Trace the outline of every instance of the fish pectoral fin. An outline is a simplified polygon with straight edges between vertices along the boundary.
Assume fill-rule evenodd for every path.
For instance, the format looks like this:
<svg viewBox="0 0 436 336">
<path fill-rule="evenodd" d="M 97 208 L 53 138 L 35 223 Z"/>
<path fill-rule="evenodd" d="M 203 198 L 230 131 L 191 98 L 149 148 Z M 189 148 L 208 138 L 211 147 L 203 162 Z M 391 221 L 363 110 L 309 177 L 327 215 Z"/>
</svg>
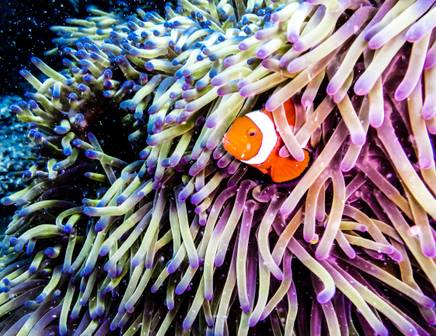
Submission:
<svg viewBox="0 0 436 336">
<path fill-rule="evenodd" d="M 306 149 L 305 152 L 305 157 L 303 161 L 297 161 L 290 157 L 285 158 L 277 156 L 271 168 L 271 177 L 274 182 L 279 183 L 286 182 L 294 179 L 299 177 L 307 168 L 309 164 L 310 159 L 310 155 Z"/>
</svg>

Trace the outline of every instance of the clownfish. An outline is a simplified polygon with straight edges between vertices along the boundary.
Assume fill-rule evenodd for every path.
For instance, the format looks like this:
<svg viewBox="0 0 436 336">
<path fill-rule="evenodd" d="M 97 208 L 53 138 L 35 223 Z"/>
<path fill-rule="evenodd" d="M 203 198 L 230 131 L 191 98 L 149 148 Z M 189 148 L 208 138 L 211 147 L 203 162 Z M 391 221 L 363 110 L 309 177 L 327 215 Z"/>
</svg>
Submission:
<svg viewBox="0 0 436 336">
<path fill-rule="evenodd" d="M 234 157 L 244 163 L 249 165 L 270 176 L 272 180 L 277 183 L 287 182 L 298 177 L 305 171 L 309 164 L 310 159 L 310 155 L 308 151 L 304 150 L 305 158 L 301 161 L 294 160 L 292 156 L 284 157 L 279 154 L 280 149 L 283 147 L 284 143 L 277 130 L 272 114 L 264 109 L 250 112 L 243 116 L 236 119 L 225 134 L 223 140 L 223 145 L 226 151 Z M 294 127 L 295 123 L 295 107 L 292 101 L 289 100 L 284 103 L 284 107 L 289 125 Z"/>
</svg>

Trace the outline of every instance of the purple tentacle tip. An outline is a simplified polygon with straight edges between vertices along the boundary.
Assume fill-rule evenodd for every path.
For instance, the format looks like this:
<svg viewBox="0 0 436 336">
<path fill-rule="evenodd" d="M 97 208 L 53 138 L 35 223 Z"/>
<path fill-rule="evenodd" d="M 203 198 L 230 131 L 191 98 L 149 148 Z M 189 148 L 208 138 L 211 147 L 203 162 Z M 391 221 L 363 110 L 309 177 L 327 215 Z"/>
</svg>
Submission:
<svg viewBox="0 0 436 336">
<path fill-rule="evenodd" d="M 333 297 L 335 293 L 335 291 L 330 291 L 326 289 L 324 289 L 324 290 L 317 294 L 317 300 L 320 304 L 324 304 L 330 301 Z"/>
</svg>

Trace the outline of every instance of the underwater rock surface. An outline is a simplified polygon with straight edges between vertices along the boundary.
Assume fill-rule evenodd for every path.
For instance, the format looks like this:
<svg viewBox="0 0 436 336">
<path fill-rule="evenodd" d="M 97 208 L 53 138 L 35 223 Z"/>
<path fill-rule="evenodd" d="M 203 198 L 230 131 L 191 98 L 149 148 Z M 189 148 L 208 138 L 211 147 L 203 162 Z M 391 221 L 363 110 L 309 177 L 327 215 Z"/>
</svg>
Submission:
<svg viewBox="0 0 436 336">
<path fill-rule="evenodd" d="M 247 0 L 229 1 L 179 0 L 176 7 L 167 6 L 164 15 L 138 9 L 135 15 L 125 16 L 91 7 L 88 18 L 69 19 L 65 25 L 50 28 L 59 35 L 52 53 L 61 55 L 64 68 L 60 72 L 37 56 L 31 59 L 32 65 L 19 72 L 33 88 L 10 108 L 17 118 L 31 126 L 28 134 L 38 152 L 37 160 L 23 174 L 30 180 L 24 189 L 3 198 L 1 203 L 18 207 L 4 235 L 1 247 L 0 326 L 1 335 L 111 335 L 115 334 L 306 335 L 433 335 L 436 318 L 434 309 L 435 265 L 436 174 L 434 161 L 436 52 L 434 29 L 435 1 L 277 1 Z M 298 180 L 288 183 L 272 183 L 269 177 L 235 159 L 222 148 L 222 136 L 237 117 L 263 107 L 270 111 L 288 154 L 297 158 L 304 148 L 311 149 L 311 165 Z M 295 126 L 288 125 L 282 105 L 290 98 L 298 105 Z"/>
</svg>

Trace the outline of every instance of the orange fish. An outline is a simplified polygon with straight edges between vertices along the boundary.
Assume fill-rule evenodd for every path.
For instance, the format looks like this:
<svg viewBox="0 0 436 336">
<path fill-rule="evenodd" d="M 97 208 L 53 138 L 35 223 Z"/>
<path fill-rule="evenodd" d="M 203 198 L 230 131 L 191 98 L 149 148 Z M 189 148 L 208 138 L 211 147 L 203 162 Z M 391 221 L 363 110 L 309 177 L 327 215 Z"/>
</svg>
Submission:
<svg viewBox="0 0 436 336">
<path fill-rule="evenodd" d="M 237 159 L 253 167 L 270 176 L 274 182 L 280 183 L 289 181 L 298 177 L 303 173 L 309 164 L 310 156 L 308 151 L 304 150 L 305 156 L 303 161 L 295 161 L 292 156 L 286 157 L 280 156 L 279 152 L 284 143 L 276 128 L 272 114 L 264 109 L 248 113 L 245 115 L 236 119 L 224 136 L 223 143 L 225 150 Z M 291 126 L 295 126 L 295 108 L 293 103 L 290 99 L 284 105 L 288 122 Z"/>
</svg>

